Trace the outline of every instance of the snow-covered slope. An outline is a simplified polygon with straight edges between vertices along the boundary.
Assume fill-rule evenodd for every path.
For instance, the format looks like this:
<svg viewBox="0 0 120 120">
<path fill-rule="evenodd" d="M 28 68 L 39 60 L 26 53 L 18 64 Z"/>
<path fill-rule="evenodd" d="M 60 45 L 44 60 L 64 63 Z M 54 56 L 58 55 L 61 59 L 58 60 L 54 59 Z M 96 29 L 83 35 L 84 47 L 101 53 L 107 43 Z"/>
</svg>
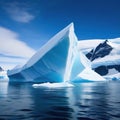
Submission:
<svg viewBox="0 0 120 120">
<path fill-rule="evenodd" d="M 101 43 L 105 41 L 105 39 L 88 39 L 84 40 L 79 40 L 78 47 L 79 45 L 79 50 L 80 50 L 85 53 L 90 52 L 90 50 L 94 48 L 100 44 Z M 116 38 L 112 39 L 108 39 L 109 41 L 113 43 L 120 44 L 120 38 Z"/>
<path fill-rule="evenodd" d="M 94 71 L 108 79 L 108 78 L 112 78 L 116 79 L 114 78 L 120 79 L 120 48 L 119 39 L 117 39 L 119 38 L 115 39 L 115 43 L 114 40 L 114 39 L 107 40 L 101 41 L 103 40 L 89 41 L 79 41 L 79 48 L 81 48 L 88 58 L 90 61 L 91 59 L 91 67 Z M 85 47 L 86 46 L 86 48 L 81 46 L 83 46 L 83 43 Z M 87 43 L 89 46 L 86 45 Z"/>
<path fill-rule="evenodd" d="M 79 40 L 78 45 L 79 51 L 81 51 L 86 54 L 87 53 L 92 49 L 101 43 L 103 40 L 99 39 L 91 39 L 89 40 Z"/>
<path fill-rule="evenodd" d="M 92 62 L 80 51 L 79 50 L 80 54 L 80 58 L 81 62 L 85 67 L 85 69 L 78 74 L 74 80 L 71 81 L 76 82 L 84 82 L 87 81 L 85 82 L 92 81 L 105 81 L 105 78 L 104 78 L 100 75 L 94 71 L 93 71 L 91 66 L 92 64 Z"/>
<path fill-rule="evenodd" d="M 77 77 L 77 81 L 81 81 L 82 79 L 82 82 L 85 78 L 85 81 L 105 81 L 105 79 L 101 76 L 95 72 L 90 68 L 87 68 L 83 70 Z"/>
</svg>

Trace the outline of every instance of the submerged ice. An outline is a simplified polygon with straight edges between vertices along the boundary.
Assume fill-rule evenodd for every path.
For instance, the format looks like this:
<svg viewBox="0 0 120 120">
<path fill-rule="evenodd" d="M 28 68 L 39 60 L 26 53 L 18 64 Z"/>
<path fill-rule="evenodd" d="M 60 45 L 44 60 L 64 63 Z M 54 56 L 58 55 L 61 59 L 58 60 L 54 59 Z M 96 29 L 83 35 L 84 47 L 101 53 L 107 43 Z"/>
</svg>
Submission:
<svg viewBox="0 0 120 120">
<path fill-rule="evenodd" d="M 8 76 L 13 79 L 11 79 L 11 80 L 27 82 L 29 81 L 36 82 L 42 82 L 40 83 L 47 82 L 64 82 L 72 80 L 73 81 L 77 79 L 77 77 L 80 77 L 82 71 L 87 68 L 91 68 L 91 63 L 81 51 L 79 51 L 78 46 L 78 40 L 74 32 L 74 26 L 72 22 L 70 25 L 65 28 L 48 41 L 44 46 L 40 48 L 36 54 L 23 66 L 22 67 L 13 69 L 8 71 Z M 92 74 L 98 76 L 94 79 L 104 80 L 104 78 L 99 75 L 93 71 L 93 72 L 90 72 L 91 77 L 92 75 Z M 86 79 L 90 80 L 92 79 L 87 76 L 89 75 L 82 74 L 82 79 Z M 92 69 L 89 70 L 92 71 Z"/>
</svg>

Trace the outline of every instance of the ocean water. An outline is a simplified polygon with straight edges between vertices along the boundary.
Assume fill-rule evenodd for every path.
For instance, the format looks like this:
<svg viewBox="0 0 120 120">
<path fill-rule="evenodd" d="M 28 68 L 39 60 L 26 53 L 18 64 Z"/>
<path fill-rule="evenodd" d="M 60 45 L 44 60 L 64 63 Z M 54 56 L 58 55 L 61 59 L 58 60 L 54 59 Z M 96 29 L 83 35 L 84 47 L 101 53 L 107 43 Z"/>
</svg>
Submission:
<svg viewBox="0 0 120 120">
<path fill-rule="evenodd" d="M 75 82 L 74 87 L 62 88 L 54 88 L 40 87 L 36 88 L 32 87 L 32 83 L 12 83 L 0 82 L 0 120 L 120 120 L 120 82 L 115 82 L 110 81 L 112 82 L 102 82 L 76 83 Z"/>
</svg>

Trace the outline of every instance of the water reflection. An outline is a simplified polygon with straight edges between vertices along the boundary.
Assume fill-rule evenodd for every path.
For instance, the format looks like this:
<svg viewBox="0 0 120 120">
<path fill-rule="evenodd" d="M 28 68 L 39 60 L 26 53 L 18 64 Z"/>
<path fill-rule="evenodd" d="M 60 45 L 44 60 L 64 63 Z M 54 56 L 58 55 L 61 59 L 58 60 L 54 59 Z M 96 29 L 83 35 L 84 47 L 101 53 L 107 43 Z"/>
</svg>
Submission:
<svg viewBox="0 0 120 120">
<path fill-rule="evenodd" d="M 72 108 L 74 112 L 72 113 L 72 117 L 74 120 L 78 120 L 80 115 L 80 117 L 82 117 L 82 118 L 80 118 L 81 119 L 87 119 L 86 112 L 89 107 L 88 104 L 89 103 L 85 100 L 93 98 L 92 97 L 92 95 L 90 94 L 84 94 L 87 93 L 92 92 L 92 88 L 93 86 L 89 84 L 76 84 L 74 88 L 71 89 L 67 89 L 67 95 L 69 98 L 69 102 L 68 100 L 69 104 L 69 108 L 70 107 Z M 85 115 L 85 118 L 83 118 L 84 115 Z"/>
<path fill-rule="evenodd" d="M 107 109 L 108 111 L 107 103 L 107 99 L 106 99 L 108 94 L 107 91 L 107 86 L 101 84 L 103 83 L 96 84 L 98 83 L 83 83 L 79 84 L 75 84 L 75 87 L 71 88 L 54 89 L 44 88 L 46 89 L 41 88 L 33 89 L 31 93 L 33 97 L 34 105 L 34 109 L 35 115 L 47 120 L 52 119 L 50 120 L 59 119 L 67 119 L 71 120 L 86 119 L 102 119 L 109 118 L 107 115 Z"/>
<path fill-rule="evenodd" d="M 76 85 L 76 87 L 72 89 L 68 89 L 67 94 L 68 97 L 69 95 L 69 105 L 72 109 L 73 107 L 74 113 L 72 115 L 74 120 L 81 119 L 96 119 L 96 120 L 100 119 L 104 120 L 105 119 L 109 119 L 109 117 L 107 113 L 108 109 L 108 103 L 107 105 L 108 99 L 108 91 L 107 86 L 103 86 L 102 83 L 81 83 L 83 84 Z"/>
<path fill-rule="evenodd" d="M 23 84 L 17 83 L 9 83 L 7 89 L 7 95 L 6 97 L 2 97 L 0 101 L 0 120 L 2 119 L 9 120 L 15 120 L 26 119 L 30 116 L 32 108 L 32 105 L 31 96 L 29 92 L 30 88 L 29 90 L 29 85 L 25 84 L 21 83 Z M 3 85 L 7 85 L 5 83 L 1 83 L 2 88 L 3 86 L 6 87 Z M 4 92 L 6 91 L 4 88 Z"/>
<path fill-rule="evenodd" d="M 8 88 L 8 82 L 0 82 L 0 97 L 6 97 L 7 96 Z"/>
<path fill-rule="evenodd" d="M 33 89 L 32 84 L 28 83 L 24 84 L 16 83 L 10 83 L 7 88 L 7 83 L 1 83 L 0 86 L 0 119 L 13 120 L 17 119 L 18 120 L 24 119 L 29 120 L 34 120 L 32 119 L 39 120 L 112 120 L 116 120 L 120 118 L 120 113 L 119 115 L 120 107 L 120 99 L 119 90 L 120 82 L 118 83 L 80 83 L 75 84 L 75 87 L 69 88 L 62 88 L 58 89 L 54 88 L 34 88 Z"/>
<path fill-rule="evenodd" d="M 71 115 L 73 111 L 73 109 L 69 107 L 69 102 L 68 104 L 69 98 L 66 94 L 67 94 L 67 89 L 72 89 L 70 88 L 62 88 L 58 89 L 52 88 L 53 89 L 47 88 L 36 88 L 38 89 L 33 89 L 32 94 L 34 93 L 33 98 L 35 104 L 34 105 L 35 109 L 34 107 L 34 115 L 37 116 L 41 117 L 42 119 L 43 120 L 60 120 L 58 119 L 63 120 L 61 119 L 66 120 L 71 119 Z"/>
</svg>

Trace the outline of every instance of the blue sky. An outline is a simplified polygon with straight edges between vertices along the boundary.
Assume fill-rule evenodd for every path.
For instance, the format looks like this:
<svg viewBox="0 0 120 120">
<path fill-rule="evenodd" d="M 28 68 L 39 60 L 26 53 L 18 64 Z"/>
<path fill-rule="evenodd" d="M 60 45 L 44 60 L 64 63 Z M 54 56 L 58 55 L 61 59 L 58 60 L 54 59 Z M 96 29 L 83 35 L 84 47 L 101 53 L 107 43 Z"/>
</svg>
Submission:
<svg viewBox="0 0 120 120">
<path fill-rule="evenodd" d="M 0 0 L 0 42 L 2 43 L 0 46 L 0 60 L 1 58 L 0 64 L 4 66 L 8 61 L 11 61 L 11 67 L 17 60 L 16 64 L 22 63 L 20 61 L 24 61 L 32 55 L 45 43 L 54 35 L 70 23 L 74 21 L 75 28 L 75 32 L 79 40 L 88 39 L 99 39 L 116 38 L 120 37 L 120 0 Z"/>
</svg>

